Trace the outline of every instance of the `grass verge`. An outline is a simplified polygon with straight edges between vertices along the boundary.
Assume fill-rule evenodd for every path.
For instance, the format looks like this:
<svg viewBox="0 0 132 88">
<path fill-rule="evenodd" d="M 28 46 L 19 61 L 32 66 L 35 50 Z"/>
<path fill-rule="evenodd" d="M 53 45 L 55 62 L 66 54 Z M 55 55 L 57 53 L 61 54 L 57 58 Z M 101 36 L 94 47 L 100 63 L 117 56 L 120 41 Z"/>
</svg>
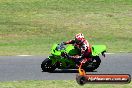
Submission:
<svg viewBox="0 0 132 88">
<path fill-rule="evenodd" d="M 87 88 L 98 88 L 96 87 L 101 88 L 130 88 L 132 87 L 132 83 L 128 84 L 86 84 L 83 86 L 78 85 L 76 82 L 77 81 L 69 80 L 54 80 L 50 81 L 46 80 L 48 81 L 44 80 L 46 81 L 20 81 L 6 82 L 0 82 L 0 88 L 82 88 L 80 87 Z"/>
<path fill-rule="evenodd" d="M 132 25 L 132 18 L 131 20 L 132 15 L 131 10 L 132 12 L 132 1 L 130 0 L 71 0 L 27 0 L 0 0 L 0 55 L 16 55 L 23 54 L 40 55 L 49 54 L 50 50 L 51 47 L 53 43 L 57 43 L 71 39 L 73 39 L 75 34 L 79 32 L 85 33 L 84 34 L 91 44 L 103 44 L 107 45 L 107 51 L 110 52 L 118 52 L 122 51 L 127 52 L 132 52 L 132 35 L 132 28 L 131 23 Z"/>
</svg>

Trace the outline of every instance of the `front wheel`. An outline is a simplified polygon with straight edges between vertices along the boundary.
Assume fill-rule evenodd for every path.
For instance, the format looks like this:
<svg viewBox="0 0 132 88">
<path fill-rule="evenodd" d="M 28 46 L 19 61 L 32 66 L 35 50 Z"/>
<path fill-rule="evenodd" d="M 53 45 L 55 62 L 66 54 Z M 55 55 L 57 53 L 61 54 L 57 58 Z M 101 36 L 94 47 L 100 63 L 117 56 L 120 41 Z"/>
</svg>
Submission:
<svg viewBox="0 0 132 88">
<path fill-rule="evenodd" d="M 44 72 L 53 72 L 56 68 L 56 66 L 54 65 L 52 65 L 52 61 L 48 58 L 47 58 L 42 62 L 41 67 Z"/>
<path fill-rule="evenodd" d="M 88 61 L 85 63 L 84 64 L 82 67 L 85 71 L 92 71 L 98 68 L 101 62 L 101 60 L 99 56 L 94 56 L 93 58 L 92 56 L 92 61 Z"/>
</svg>

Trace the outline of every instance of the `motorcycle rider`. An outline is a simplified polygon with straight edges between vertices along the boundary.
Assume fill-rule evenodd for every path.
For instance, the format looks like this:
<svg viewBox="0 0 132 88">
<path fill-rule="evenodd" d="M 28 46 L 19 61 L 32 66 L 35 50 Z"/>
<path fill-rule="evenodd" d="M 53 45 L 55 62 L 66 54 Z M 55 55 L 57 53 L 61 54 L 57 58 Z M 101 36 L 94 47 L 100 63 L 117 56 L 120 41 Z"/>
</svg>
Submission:
<svg viewBox="0 0 132 88">
<path fill-rule="evenodd" d="M 80 55 L 70 56 L 69 57 L 73 59 L 74 59 L 74 61 L 80 62 L 81 61 L 86 58 L 90 60 L 91 51 L 91 47 L 88 41 L 87 41 L 82 33 L 79 33 L 75 35 L 75 39 L 74 40 L 70 40 L 66 42 L 64 42 L 62 43 L 66 45 L 67 44 L 72 44 L 76 47 L 75 48 L 79 49 L 81 54 Z M 79 63 L 79 64 L 80 64 L 81 63 Z"/>
</svg>

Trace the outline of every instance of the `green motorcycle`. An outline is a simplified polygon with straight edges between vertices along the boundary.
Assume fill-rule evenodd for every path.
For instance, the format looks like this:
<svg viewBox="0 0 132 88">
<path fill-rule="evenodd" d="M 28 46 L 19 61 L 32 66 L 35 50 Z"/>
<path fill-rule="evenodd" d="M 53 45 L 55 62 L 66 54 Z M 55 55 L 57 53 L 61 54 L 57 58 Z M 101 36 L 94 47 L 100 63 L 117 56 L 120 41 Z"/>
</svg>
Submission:
<svg viewBox="0 0 132 88">
<path fill-rule="evenodd" d="M 71 44 L 67 45 L 59 44 L 54 44 L 51 50 L 51 55 L 42 62 L 41 67 L 44 72 L 53 72 L 56 68 L 61 69 L 78 69 L 78 63 L 78 62 L 74 61 L 74 60 L 68 57 L 68 56 L 79 55 L 80 53 L 80 51 L 75 47 Z M 90 58 L 92 59 L 90 61 L 86 59 L 81 61 L 82 62 L 79 62 L 80 63 L 83 63 L 82 68 L 86 71 L 92 71 L 98 68 L 101 62 L 101 60 L 99 56 L 101 53 L 104 57 L 105 56 L 104 52 L 106 52 L 106 46 L 104 45 L 92 45 L 92 54 Z"/>
</svg>

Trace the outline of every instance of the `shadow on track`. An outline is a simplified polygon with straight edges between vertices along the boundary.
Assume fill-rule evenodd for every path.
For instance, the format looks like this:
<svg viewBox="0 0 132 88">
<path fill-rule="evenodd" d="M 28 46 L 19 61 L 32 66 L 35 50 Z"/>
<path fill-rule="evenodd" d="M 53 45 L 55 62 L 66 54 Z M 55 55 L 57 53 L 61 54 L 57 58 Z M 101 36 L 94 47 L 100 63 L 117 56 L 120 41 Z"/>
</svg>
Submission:
<svg viewBox="0 0 132 88">
<path fill-rule="evenodd" d="M 79 73 L 77 69 L 66 69 L 60 70 L 58 69 L 53 72 L 50 73 Z M 88 72 L 98 72 L 96 71 L 85 71 Z M 42 70 L 42 72 L 43 72 L 43 71 Z"/>
</svg>

